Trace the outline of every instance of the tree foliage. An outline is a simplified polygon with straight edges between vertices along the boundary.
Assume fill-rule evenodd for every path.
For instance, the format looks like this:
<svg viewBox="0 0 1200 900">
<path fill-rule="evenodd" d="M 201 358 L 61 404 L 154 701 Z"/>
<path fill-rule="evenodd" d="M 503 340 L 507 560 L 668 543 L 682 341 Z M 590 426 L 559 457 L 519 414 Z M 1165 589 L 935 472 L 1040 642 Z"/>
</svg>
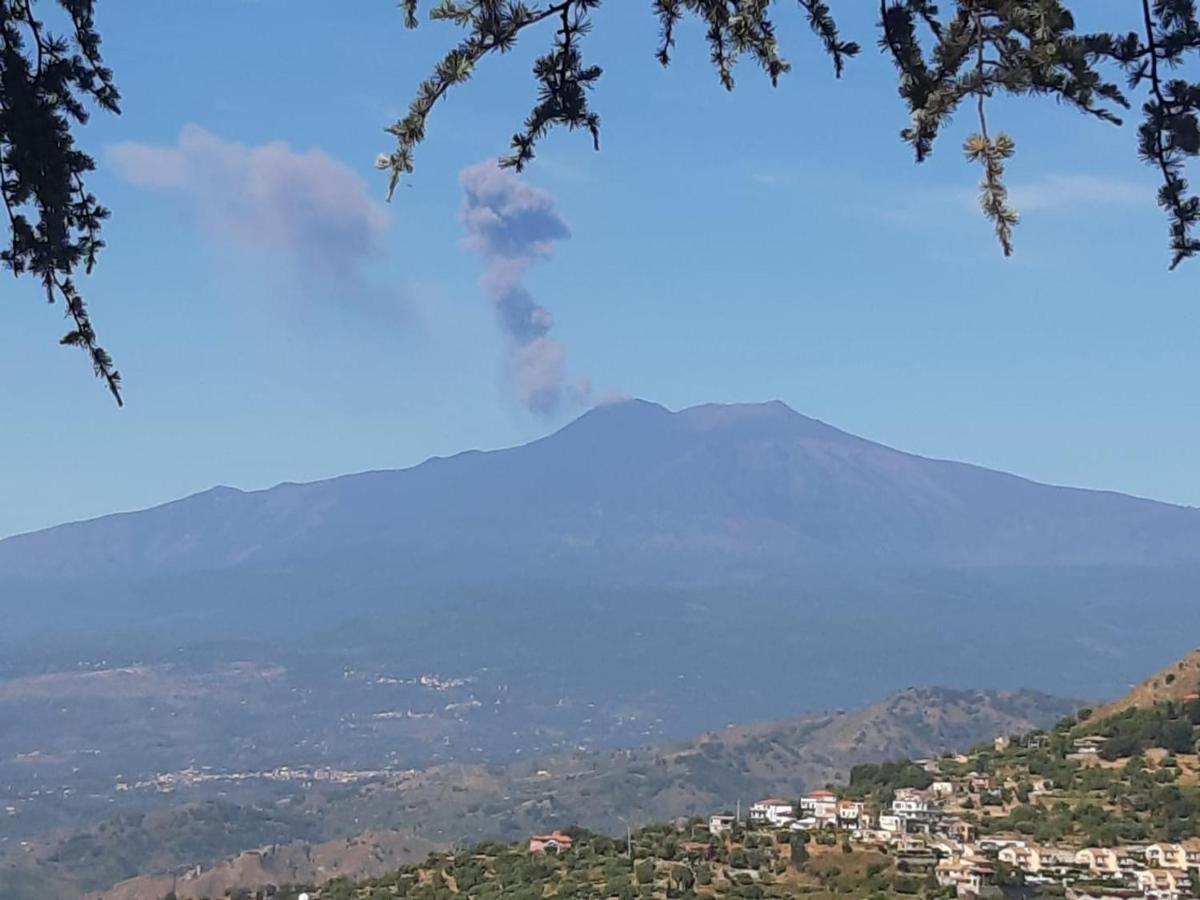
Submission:
<svg viewBox="0 0 1200 900">
<path fill-rule="evenodd" d="M 17 276 L 28 273 L 40 282 L 50 303 L 61 302 L 72 325 L 60 343 L 86 351 L 96 375 L 104 380 L 117 402 L 121 402 L 120 377 L 107 353 L 99 344 L 76 279 L 79 270 L 90 273 L 102 246 L 101 225 L 109 213 L 87 189 L 84 178 L 95 166 L 93 159 L 76 146 L 71 128 L 87 123 L 89 103 L 117 114 L 120 97 L 100 56 L 100 37 L 94 25 L 93 0 L 57 0 L 60 33 L 38 14 L 36 0 L 0 0 L 0 188 L 9 221 L 10 241 L 0 253 L 0 261 Z"/>
<path fill-rule="evenodd" d="M 1120 113 L 1131 106 L 1127 91 L 1144 94 L 1138 153 L 1163 179 L 1157 201 L 1170 219 L 1171 268 L 1200 251 L 1200 198 L 1188 187 L 1186 164 L 1200 154 L 1200 84 L 1179 76 L 1180 66 L 1200 51 L 1200 31 L 1195 0 L 1133 0 L 1128 33 L 1078 33 L 1069 5 L 1061 0 L 879 0 L 878 44 L 896 65 L 899 93 L 912 119 L 900 136 L 913 147 L 918 163 L 928 157 L 941 130 L 964 102 L 974 100 L 977 127 L 964 144 L 965 157 L 981 167 L 980 205 L 1008 256 L 1019 213 L 1010 205 L 1003 177 L 1005 164 L 1016 148 L 1012 136 L 989 128 L 986 102 L 997 94 L 1049 96 L 1103 122 L 1121 125 Z M 599 66 L 584 63 L 581 45 L 603 0 L 553 0 L 544 4 L 515 0 L 439 0 L 429 11 L 430 18 L 459 25 L 465 35 L 420 86 L 407 115 L 389 128 L 398 145 L 378 159 L 379 167 L 390 172 L 389 195 L 404 174 L 413 171 L 415 148 L 425 138 L 428 115 L 451 87 L 469 80 L 485 57 L 510 50 L 525 31 L 552 27 L 551 49 L 533 64 L 538 98 L 522 128 L 514 134 L 500 164 L 519 170 L 533 159 L 538 142 L 555 126 L 586 130 L 599 150 L 600 118 L 589 104 L 589 92 L 603 72 Z M 776 33 L 777 0 L 649 0 L 659 23 L 658 61 L 669 65 L 678 25 L 688 16 L 702 22 L 711 59 L 722 86 L 732 91 L 736 64 L 745 56 L 755 61 L 774 85 L 790 70 Z M 829 4 L 818 0 L 797 0 L 838 76 L 861 45 L 842 36 Z M 421 0 L 402 0 L 407 26 L 417 27 Z"/>
</svg>

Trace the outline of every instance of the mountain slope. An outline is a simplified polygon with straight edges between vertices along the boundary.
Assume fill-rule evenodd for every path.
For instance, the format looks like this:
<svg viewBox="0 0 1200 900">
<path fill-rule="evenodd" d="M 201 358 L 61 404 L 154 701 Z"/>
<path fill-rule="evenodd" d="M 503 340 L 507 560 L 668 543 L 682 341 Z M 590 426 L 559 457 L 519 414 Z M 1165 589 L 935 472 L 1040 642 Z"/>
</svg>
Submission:
<svg viewBox="0 0 1200 900">
<path fill-rule="evenodd" d="M 365 833 L 349 840 L 337 840 L 314 845 L 299 844 L 271 845 L 246 851 L 197 874 L 190 872 L 181 880 L 171 876 L 146 876 L 136 877 L 90 896 L 87 900 L 158 900 L 174 890 L 179 897 L 224 897 L 248 885 L 321 883 L 339 877 L 358 879 L 381 876 L 394 871 L 402 865 L 415 862 L 442 848 L 404 832 Z"/>
<path fill-rule="evenodd" d="M 1200 511 L 1110 493 L 1048 486 L 977 467 L 913 456 L 848 434 L 778 404 L 693 407 L 674 414 L 652 402 L 632 401 L 595 409 L 549 437 L 518 448 L 433 459 L 411 469 L 372 472 L 303 485 L 287 484 L 250 494 L 223 487 L 156 508 L 56 528 L 0 541 L 0 580 L 26 585 L 83 578 L 137 579 L 183 573 L 372 566 L 416 583 L 484 581 L 498 577 L 584 578 L 633 583 L 722 579 L 818 577 L 836 573 L 1014 565 L 1170 565 L 1200 561 Z"/>
<path fill-rule="evenodd" d="M 1165 702 L 1181 703 L 1200 697 L 1200 647 L 1134 687 L 1130 692 L 1120 699 L 1097 709 L 1094 714 L 1097 719 L 1117 714 L 1131 708 L 1146 709 Z"/>
</svg>

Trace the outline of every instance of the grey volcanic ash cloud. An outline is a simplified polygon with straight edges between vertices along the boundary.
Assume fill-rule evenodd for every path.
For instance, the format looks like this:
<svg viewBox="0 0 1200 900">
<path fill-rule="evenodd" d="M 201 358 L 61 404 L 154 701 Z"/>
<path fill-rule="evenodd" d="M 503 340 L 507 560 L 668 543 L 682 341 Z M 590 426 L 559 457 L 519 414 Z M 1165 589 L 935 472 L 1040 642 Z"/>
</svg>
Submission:
<svg viewBox="0 0 1200 900">
<path fill-rule="evenodd" d="M 535 187 L 489 160 L 462 169 L 459 179 L 465 195 L 460 219 L 466 231 L 464 248 L 483 257 L 486 267 L 479 283 L 495 307 L 500 325 L 511 344 L 508 357 L 509 373 L 522 405 L 537 415 L 549 416 L 590 403 L 592 392 L 588 377 L 570 378 L 565 343 L 550 335 L 554 322 L 551 312 L 536 300 L 525 284 L 526 273 L 534 264 L 551 256 L 555 243 L 571 238 L 570 228 L 556 210 L 553 196 Z"/>
</svg>

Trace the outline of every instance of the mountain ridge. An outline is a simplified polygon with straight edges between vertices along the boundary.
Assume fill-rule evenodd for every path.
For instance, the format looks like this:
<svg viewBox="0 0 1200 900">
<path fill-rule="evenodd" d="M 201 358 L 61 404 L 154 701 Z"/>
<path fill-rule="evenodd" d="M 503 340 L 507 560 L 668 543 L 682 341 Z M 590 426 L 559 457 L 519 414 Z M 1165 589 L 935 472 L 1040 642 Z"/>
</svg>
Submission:
<svg viewBox="0 0 1200 900">
<path fill-rule="evenodd" d="M 300 481 L 286 480 L 260 488 L 244 488 L 222 483 L 171 499 L 141 507 L 94 515 L 19 532 L 0 538 L 0 544 L 62 529 L 108 521 L 155 511 L 204 498 L 259 496 L 280 490 L 342 482 L 366 477 L 409 472 L 422 467 L 479 455 L 502 453 L 531 446 L 564 433 L 610 407 L 633 405 L 652 407 L 670 416 L 693 414 L 698 420 L 711 412 L 751 412 L 766 408 L 780 409 L 847 440 L 875 446 L 908 457 L 934 463 L 942 463 L 1007 476 L 1029 484 L 1047 488 L 1086 492 L 1092 494 L 1120 497 L 1182 510 L 1197 511 L 1200 507 L 1131 493 L 1122 490 L 1048 482 L 983 465 L 935 455 L 931 456 L 898 449 L 888 444 L 854 435 L 816 418 L 801 414 L 780 400 L 738 403 L 705 403 L 673 411 L 655 402 L 641 399 L 631 399 L 594 407 L 560 429 L 525 444 L 490 449 L 472 448 L 444 455 L 434 455 L 408 466 L 380 467 Z"/>
<path fill-rule="evenodd" d="M 650 583 L 675 579 L 788 578 L 832 572 L 1018 565 L 1171 565 L 1200 562 L 1200 510 L 1106 491 L 1049 485 L 983 467 L 911 454 L 859 437 L 793 411 L 783 403 L 703 405 L 672 412 L 649 401 L 626 401 L 593 409 L 554 433 L 518 447 L 434 457 L 409 468 L 375 470 L 249 492 L 223 486 L 153 507 L 54 527 L 0 540 L 0 580 L 31 583 L 102 577 L 130 578 L 234 569 L 247 564 L 274 566 L 320 558 L 342 566 L 369 559 L 373 565 L 393 565 L 414 582 L 481 579 L 531 572 Z"/>
</svg>

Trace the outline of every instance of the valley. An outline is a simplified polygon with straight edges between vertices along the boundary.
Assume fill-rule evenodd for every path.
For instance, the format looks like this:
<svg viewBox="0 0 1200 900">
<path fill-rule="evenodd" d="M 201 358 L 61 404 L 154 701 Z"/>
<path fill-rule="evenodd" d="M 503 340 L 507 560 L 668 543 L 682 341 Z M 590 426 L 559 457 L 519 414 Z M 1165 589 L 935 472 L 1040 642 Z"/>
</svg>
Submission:
<svg viewBox="0 0 1200 900">
<path fill-rule="evenodd" d="M 978 685 L 1007 691 L 1029 686 L 1048 693 L 1085 699 L 1117 696 L 1164 652 L 1186 642 L 1191 628 L 1200 629 L 1200 605 L 1185 611 L 1175 604 L 1172 583 L 1145 576 L 1133 586 L 1107 572 L 1059 578 L 1018 596 L 1000 577 L 973 576 L 970 589 L 946 581 L 878 592 L 847 589 L 843 592 L 744 590 L 554 591 L 571 613 L 560 620 L 517 602 L 530 594 L 514 589 L 457 598 L 428 597 L 401 622 L 396 612 L 380 613 L 380 621 L 338 623 L 313 636 L 191 640 L 152 630 L 59 645 L 23 642 L 4 657 L 5 677 L 0 682 L 0 769 L 0 846 L 62 827 L 217 794 L 239 802 L 277 801 L 319 781 L 330 787 L 443 764 L 506 766 L 530 758 L 662 743 L 733 724 L 784 719 L 820 709 L 854 709 L 910 684 Z M 1135 635 L 1120 633 L 1131 590 L 1136 590 L 1147 622 Z M 1000 640 L 986 639 L 991 610 L 1002 603 L 1011 613 Z M 1081 606 L 1055 599 L 1070 590 L 1087 597 Z"/>
</svg>

